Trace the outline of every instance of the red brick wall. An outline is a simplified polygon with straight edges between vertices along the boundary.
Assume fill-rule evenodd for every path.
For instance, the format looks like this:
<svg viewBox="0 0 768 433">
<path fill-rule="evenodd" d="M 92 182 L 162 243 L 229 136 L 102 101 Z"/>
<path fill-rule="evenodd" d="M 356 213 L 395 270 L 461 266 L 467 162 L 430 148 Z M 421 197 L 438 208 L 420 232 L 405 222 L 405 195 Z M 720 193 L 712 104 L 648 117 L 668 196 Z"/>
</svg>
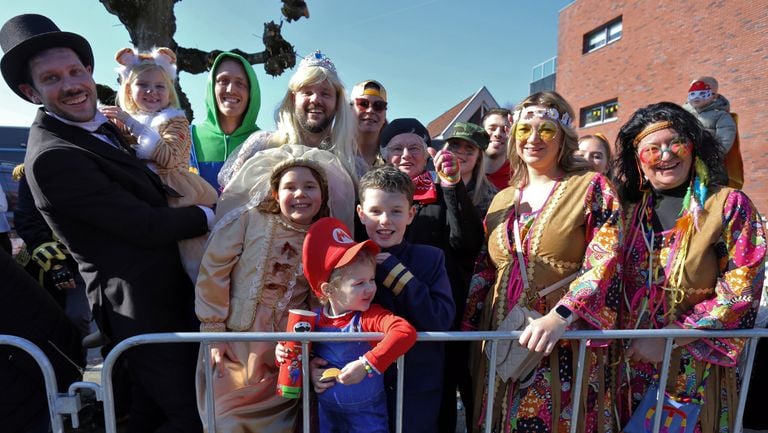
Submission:
<svg viewBox="0 0 768 433">
<path fill-rule="evenodd" d="M 681 104 L 686 100 L 689 82 L 698 75 L 714 76 L 720 83 L 720 92 L 730 101 L 732 111 L 739 114 L 739 130 L 745 167 L 745 190 L 764 215 L 768 214 L 768 154 L 765 150 L 768 143 L 768 0 L 718 0 L 705 2 L 680 0 L 667 1 L 647 0 L 631 1 L 577 0 L 561 11 L 559 18 L 557 89 L 572 105 L 578 116 L 581 108 L 618 97 L 620 106 L 618 121 L 580 130 L 580 134 L 603 132 L 613 141 L 619 128 L 636 109 L 655 102 L 669 101 Z M 620 40 L 587 54 L 583 54 L 583 35 L 619 16 L 623 19 L 623 34 Z"/>
</svg>

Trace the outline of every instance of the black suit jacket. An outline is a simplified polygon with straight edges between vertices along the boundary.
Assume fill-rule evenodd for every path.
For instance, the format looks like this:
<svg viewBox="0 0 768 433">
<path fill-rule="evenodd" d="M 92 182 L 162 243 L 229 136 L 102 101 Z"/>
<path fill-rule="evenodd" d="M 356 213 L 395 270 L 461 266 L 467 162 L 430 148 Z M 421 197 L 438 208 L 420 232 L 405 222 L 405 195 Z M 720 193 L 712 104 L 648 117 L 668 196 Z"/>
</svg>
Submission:
<svg viewBox="0 0 768 433">
<path fill-rule="evenodd" d="M 115 341 L 141 333 L 195 330 L 193 302 L 195 289 L 181 266 L 177 244 L 178 240 L 199 236 L 207 232 L 205 213 L 197 207 L 169 208 L 163 186 L 158 176 L 136 157 L 113 147 L 78 127 L 66 124 L 47 114 L 41 108 L 30 130 L 25 165 L 26 176 L 37 207 L 53 230 L 77 260 L 96 318 L 102 330 Z"/>
</svg>

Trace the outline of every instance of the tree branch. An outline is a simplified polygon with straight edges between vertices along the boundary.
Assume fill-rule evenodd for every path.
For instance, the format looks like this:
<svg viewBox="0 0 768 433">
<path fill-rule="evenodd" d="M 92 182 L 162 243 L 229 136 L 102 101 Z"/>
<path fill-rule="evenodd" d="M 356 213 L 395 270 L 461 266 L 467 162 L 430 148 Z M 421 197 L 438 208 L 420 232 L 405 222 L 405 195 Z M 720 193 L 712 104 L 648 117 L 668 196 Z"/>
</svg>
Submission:
<svg viewBox="0 0 768 433">
<path fill-rule="evenodd" d="M 177 57 L 177 65 L 179 70 L 193 74 L 197 74 L 205 72 L 209 70 L 217 56 L 223 52 L 222 50 L 204 51 L 198 49 L 181 47 L 179 46 L 176 51 Z M 267 55 L 266 51 L 255 53 L 246 53 L 239 49 L 228 50 L 242 56 L 251 64 L 257 64 L 264 63 Z"/>
<path fill-rule="evenodd" d="M 282 0 L 284 5 L 281 9 L 282 14 L 284 15 L 289 23 L 292 21 L 300 19 L 301 17 L 305 17 L 309 20 L 309 11 L 305 1 L 303 0 Z"/>
<path fill-rule="evenodd" d="M 295 66 L 296 55 L 293 46 L 282 38 L 281 31 L 281 25 L 271 22 L 265 24 L 263 39 L 266 50 L 256 53 L 248 53 L 236 48 L 229 51 L 244 57 L 251 64 L 264 64 L 265 71 L 272 76 L 279 76 L 286 70 Z M 210 70 L 214 60 L 223 50 L 206 51 L 178 46 L 176 49 L 178 69 L 193 74 L 198 74 Z"/>
<path fill-rule="evenodd" d="M 109 86 L 96 83 L 97 97 L 99 102 L 104 105 L 116 105 L 116 91 Z"/>
<path fill-rule="evenodd" d="M 177 52 L 177 69 L 193 74 L 203 73 L 209 70 L 215 59 L 223 51 L 219 50 L 206 51 L 178 46 L 174 38 L 176 29 L 175 4 L 181 0 L 99 0 L 109 14 L 115 15 L 127 30 L 131 39 L 131 43 L 140 50 L 149 50 L 153 47 L 166 46 Z M 294 47 L 282 37 L 281 31 L 282 25 L 273 21 L 265 24 L 262 40 L 265 47 L 264 52 L 248 53 L 238 49 L 229 50 L 242 56 L 252 65 L 263 64 L 267 74 L 274 76 L 280 75 L 286 70 L 294 67 L 296 63 L 296 55 Z M 288 22 L 294 21 L 304 17 L 309 18 L 309 11 L 305 0 L 281 0 L 283 4 L 281 12 Z M 98 85 L 97 91 L 99 100 L 105 104 L 114 104 L 115 91 L 108 86 Z M 185 94 L 176 82 L 181 105 L 192 119 L 192 111 Z"/>
</svg>

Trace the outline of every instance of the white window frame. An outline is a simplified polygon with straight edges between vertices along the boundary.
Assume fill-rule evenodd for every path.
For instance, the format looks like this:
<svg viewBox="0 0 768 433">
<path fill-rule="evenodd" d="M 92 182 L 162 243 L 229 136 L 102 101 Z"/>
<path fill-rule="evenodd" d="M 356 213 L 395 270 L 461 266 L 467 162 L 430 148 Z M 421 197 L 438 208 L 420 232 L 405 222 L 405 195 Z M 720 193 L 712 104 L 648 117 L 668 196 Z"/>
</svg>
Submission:
<svg viewBox="0 0 768 433">
<path fill-rule="evenodd" d="M 584 35 L 584 50 L 583 54 L 591 53 L 615 42 L 621 39 L 623 35 L 623 17 L 620 16 Z M 593 40 L 598 40 L 597 45 L 591 48 L 588 48 Z"/>
<path fill-rule="evenodd" d="M 618 121 L 618 115 L 611 118 L 606 119 L 605 115 L 607 108 L 614 105 L 619 106 L 618 98 L 591 105 L 581 109 L 580 114 L 580 122 L 583 118 L 584 123 L 579 127 L 584 128 Z M 601 113 L 599 121 L 595 121 L 587 123 L 586 120 L 586 113 L 593 110 L 600 108 Z"/>
</svg>

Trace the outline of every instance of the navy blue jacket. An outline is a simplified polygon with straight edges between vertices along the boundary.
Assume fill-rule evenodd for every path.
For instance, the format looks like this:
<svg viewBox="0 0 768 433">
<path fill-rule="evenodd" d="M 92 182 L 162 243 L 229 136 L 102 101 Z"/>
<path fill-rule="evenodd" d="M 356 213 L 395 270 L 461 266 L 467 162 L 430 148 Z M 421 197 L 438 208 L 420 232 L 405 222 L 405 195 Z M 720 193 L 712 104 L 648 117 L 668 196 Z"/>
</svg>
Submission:
<svg viewBox="0 0 768 433">
<path fill-rule="evenodd" d="M 445 266 L 444 251 L 431 246 L 414 244 L 404 241 L 399 245 L 381 250 L 392 255 L 376 268 L 377 293 L 374 301 L 407 320 L 419 331 L 448 331 L 453 323 L 455 308 L 451 292 L 451 286 Z M 436 432 L 440 401 L 442 393 L 445 342 L 418 342 L 405 354 L 403 418 L 404 432 Z M 388 393 L 391 425 L 394 420 L 394 407 L 397 369 L 393 366 L 385 372 L 385 386 Z"/>
<path fill-rule="evenodd" d="M 378 290 L 374 301 L 410 322 L 419 331 L 447 331 L 451 326 L 455 312 L 449 279 L 446 271 L 443 252 L 437 248 L 425 245 L 413 244 L 403 241 L 400 245 L 382 250 L 393 255 L 377 267 L 376 280 Z M 418 343 L 405 355 L 405 391 L 439 391 L 442 386 L 442 370 L 444 343 Z"/>
</svg>

